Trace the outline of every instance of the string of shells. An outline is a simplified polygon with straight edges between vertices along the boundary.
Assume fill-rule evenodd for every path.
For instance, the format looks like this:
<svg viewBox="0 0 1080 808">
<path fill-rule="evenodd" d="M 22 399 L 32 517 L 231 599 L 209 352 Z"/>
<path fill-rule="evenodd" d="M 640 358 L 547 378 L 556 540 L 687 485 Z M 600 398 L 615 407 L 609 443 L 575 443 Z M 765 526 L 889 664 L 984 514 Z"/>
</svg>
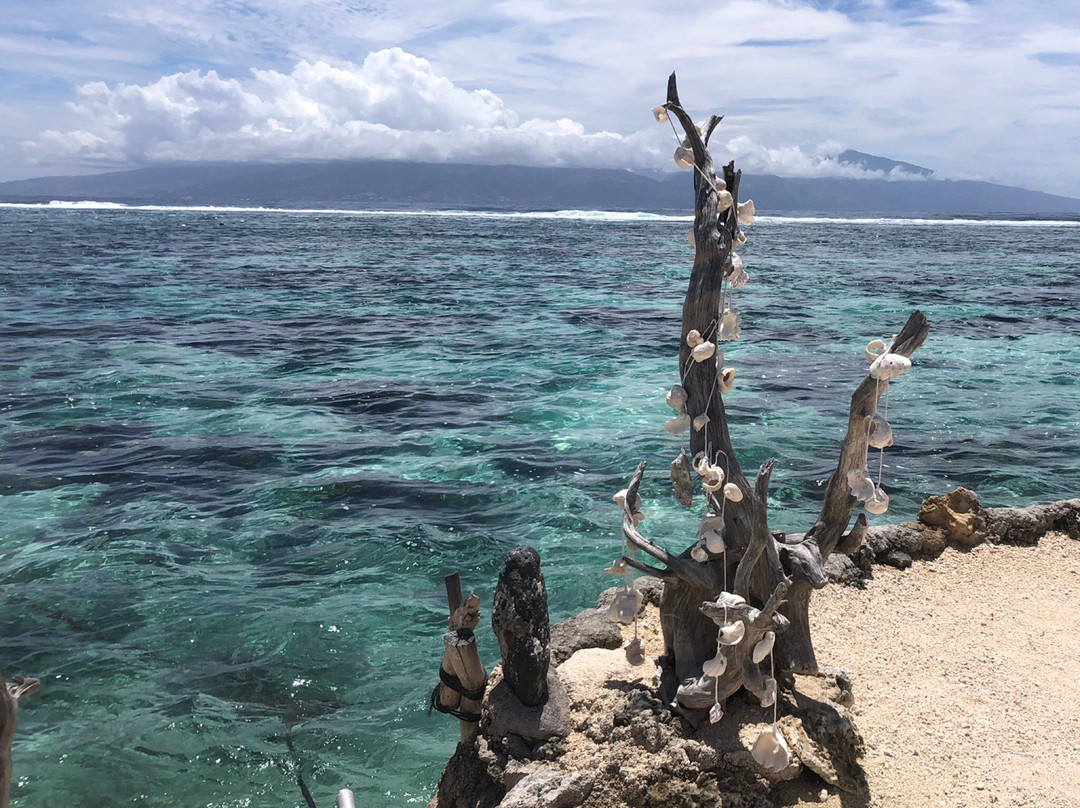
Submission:
<svg viewBox="0 0 1080 808">
<path fill-rule="evenodd" d="M 868 372 L 879 388 L 885 384 L 883 414 L 873 413 L 867 425 L 867 447 L 879 450 L 877 480 L 871 478 L 867 458 L 861 467 L 848 472 L 847 481 L 852 494 L 857 500 L 864 503 L 864 508 L 869 514 L 880 515 L 887 511 L 890 499 L 881 484 L 885 449 L 893 445 L 894 440 L 892 428 L 887 420 L 889 383 L 911 369 L 911 360 L 901 354 L 891 352 L 883 339 L 874 339 L 868 343 L 865 349 L 865 357 L 870 364 Z"/>
</svg>

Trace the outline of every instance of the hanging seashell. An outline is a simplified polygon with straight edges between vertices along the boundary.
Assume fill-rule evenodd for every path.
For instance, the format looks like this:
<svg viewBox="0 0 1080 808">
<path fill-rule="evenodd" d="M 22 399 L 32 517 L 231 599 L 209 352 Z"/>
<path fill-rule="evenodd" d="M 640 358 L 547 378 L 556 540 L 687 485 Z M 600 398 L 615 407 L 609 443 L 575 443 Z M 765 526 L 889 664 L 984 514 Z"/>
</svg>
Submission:
<svg viewBox="0 0 1080 808">
<path fill-rule="evenodd" d="M 723 489 L 724 495 L 726 499 L 734 503 L 741 502 L 744 496 L 742 490 L 733 482 L 728 482 Z"/>
<path fill-rule="evenodd" d="M 658 123 L 664 123 L 668 121 L 668 111 L 662 106 L 656 106 L 651 110 L 654 117 Z"/>
<path fill-rule="evenodd" d="M 756 644 L 752 653 L 752 658 L 754 663 L 760 663 L 771 653 L 775 642 L 775 632 L 771 631 L 767 631 L 761 640 Z"/>
<path fill-rule="evenodd" d="M 684 146 L 679 146 L 674 153 L 674 160 L 677 166 L 681 168 L 688 169 L 694 167 L 694 159 L 693 152 L 688 148 Z"/>
<path fill-rule="evenodd" d="M 705 341 L 693 348 L 691 354 L 695 362 L 702 362 L 707 360 L 713 356 L 716 350 L 716 345 L 710 341 Z"/>
<path fill-rule="evenodd" d="M 865 350 L 867 361 L 871 363 L 882 355 L 886 349 L 886 345 L 884 341 L 880 339 L 874 339 L 867 344 Z"/>
<path fill-rule="evenodd" d="M 880 356 L 872 362 L 869 372 L 871 377 L 880 381 L 886 381 L 894 379 L 907 372 L 911 367 L 911 360 L 903 355 L 894 353 L 887 353 Z"/>
<path fill-rule="evenodd" d="M 633 623 L 637 616 L 643 601 L 642 593 L 635 589 L 624 587 L 621 595 L 612 603 L 607 612 L 608 618 L 613 622 L 629 625 Z"/>
<path fill-rule="evenodd" d="M 703 414 L 694 418 L 692 423 L 694 431 L 700 431 L 704 429 L 710 420 L 708 416 Z"/>
<path fill-rule="evenodd" d="M 735 247 L 741 246 L 746 243 L 746 235 L 741 229 L 737 230 L 733 238 L 732 242 Z"/>
<path fill-rule="evenodd" d="M 696 238 L 694 230 L 690 229 L 687 234 L 687 240 L 691 248 L 696 250 Z"/>
<path fill-rule="evenodd" d="M 740 272 L 744 269 L 744 263 L 742 258 L 736 253 L 732 252 L 729 257 L 730 261 L 730 264 L 725 273 L 728 278 Z"/>
<path fill-rule="evenodd" d="M 743 269 L 736 273 L 729 278 L 729 282 L 732 288 L 735 289 L 741 288 L 747 284 L 750 277 L 748 273 L 745 269 Z"/>
<path fill-rule="evenodd" d="M 734 201 L 732 194 L 726 190 L 719 191 L 717 195 L 717 206 L 718 212 L 723 212 L 729 209 L 732 205 Z"/>
<path fill-rule="evenodd" d="M 726 182 L 722 176 L 714 176 L 714 188 L 718 193 L 722 191 L 726 190 Z"/>
<path fill-rule="evenodd" d="M 871 498 L 874 494 L 874 484 L 867 474 L 867 470 L 864 466 L 863 468 L 848 471 L 847 479 L 852 495 L 859 501 L 865 501 Z"/>
<path fill-rule="evenodd" d="M 690 429 L 691 425 L 691 419 L 684 411 L 676 417 L 665 422 L 664 430 L 670 434 L 677 435 L 684 433 Z"/>
<path fill-rule="evenodd" d="M 689 348 L 694 348 L 704 343 L 705 341 L 698 330 L 692 329 L 686 334 L 686 343 Z"/>
<path fill-rule="evenodd" d="M 665 399 L 668 406 L 680 413 L 685 407 L 687 399 L 687 391 L 681 385 L 677 384 L 672 386 L 671 390 L 667 394 Z"/>
<path fill-rule="evenodd" d="M 702 487 L 708 493 L 714 493 L 722 488 L 722 478 L 715 478 L 711 479 L 703 479 Z"/>
<path fill-rule="evenodd" d="M 893 445 L 893 435 L 891 427 L 885 419 L 879 415 L 874 415 L 870 423 L 868 441 L 870 446 L 877 449 L 882 449 L 887 448 Z"/>
<path fill-rule="evenodd" d="M 718 530 L 713 529 L 705 531 L 702 537 L 709 552 L 717 555 L 725 552 L 726 548 L 722 533 Z"/>
<path fill-rule="evenodd" d="M 715 702 L 709 713 L 709 719 L 711 724 L 715 724 L 722 720 L 724 713 L 720 704 Z"/>
<path fill-rule="evenodd" d="M 716 656 L 703 663 L 703 674 L 716 678 L 722 676 L 725 672 L 727 668 L 727 659 L 722 653 L 718 652 Z"/>
<path fill-rule="evenodd" d="M 629 642 L 625 650 L 626 658 L 630 665 L 637 666 L 644 664 L 645 660 L 645 650 L 642 642 L 638 637 Z"/>
<path fill-rule="evenodd" d="M 724 476 L 723 470 L 717 466 L 711 464 L 708 459 L 705 452 L 700 452 L 695 455 L 694 464 L 694 470 L 704 479 L 713 479 L 722 480 Z"/>
<path fill-rule="evenodd" d="M 746 631 L 745 624 L 740 620 L 720 628 L 718 640 L 719 644 L 731 646 L 735 645 L 742 641 Z"/>
<path fill-rule="evenodd" d="M 690 469 L 690 464 L 686 454 L 681 451 L 679 456 L 671 463 L 670 479 L 672 483 L 674 498 L 682 505 L 688 508 L 693 505 L 693 487 Z"/>
<path fill-rule="evenodd" d="M 753 224 L 756 212 L 756 208 L 753 199 L 737 204 L 737 220 L 740 225 L 747 226 Z"/>
<path fill-rule="evenodd" d="M 632 515 L 633 523 L 635 526 L 640 524 L 646 520 L 646 516 L 640 511 L 635 511 Z"/>
<path fill-rule="evenodd" d="M 697 530 L 697 536 L 700 538 L 707 532 L 711 530 L 722 531 L 724 526 L 724 518 L 718 515 L 710 514 L 703 519 Z"/>
<path fill-rule="evenodd" d="M 605 568 L 604 572 L 606 573 L 618 575 L 624 575 L 627 570 L 627 565 L 624 559 L 620 557 L 614 560 L 611 567 Z"/>
<path fill-rule="evenodd" d="M 718 376 L 717 381 L 719 391 L 723 394 L 728 394 L 732 392 L 734 388 L 734 383 L 736 375 L 736 370 L 726 366 Z"/>
<path fill-rule="evenodd" d="M 765 677 L 763 691 L 760 698 L 760 703 L 762 707 L 768 707 L 772 706 L 776 703 L 777 695 L 777 683 L 775 679 L 771 677 Z"/>
<path fill-rule="evenodd" d="M 625 508 L 626 496 L 629 489 L 623 489 L 612 496 L 612 501 L 616 503 L 621 508 Z M 635 511 L 639 511 L 643 505 L 642 500 L 639 494 L 636 494 L 633 506 L 630 510 Z"/>
<path fill-rule="evenodd" d="M 691 550 L 691 558 L 698 563 L 706 563 L 709 558 L 708 554 L 705 549 L 701 544 L 695 544 Z"/>
<path fill-rule="evenodd" d="M 791 764 L 791 755 L 784 737 L 777 726 L 773 725 L 762 732 L 751 749 L 751 754 L 755 761 L 764 768 L 777 774 Z"/>
<path fill-rule="evenodd" d="M 738 340 L 741 333 L 741 315 L 737 310 L 730 308 L 726 308 L 721 315 L 719 329 L 719 338 L 721 341 Z"/>
<path fill-rule="evenodd" d="M 878 485 L 871 497 L 867 499 L 864 505 L 865 510 L 870 513 L 876 515 L 884 514 L 887 510 L 889 505 L 889 498 L 885 491 Z"/>
</svg>

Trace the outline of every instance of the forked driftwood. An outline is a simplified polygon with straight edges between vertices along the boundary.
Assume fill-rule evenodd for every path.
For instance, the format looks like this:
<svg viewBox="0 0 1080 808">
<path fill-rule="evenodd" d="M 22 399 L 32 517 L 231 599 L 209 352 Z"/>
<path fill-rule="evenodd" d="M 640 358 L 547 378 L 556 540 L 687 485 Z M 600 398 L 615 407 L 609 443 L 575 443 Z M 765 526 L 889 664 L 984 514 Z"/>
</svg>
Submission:
<svg viewBox="0 0 1080 808">
<path fill-rule="evenodd" d="M 18 703 L 20 699 L 33 693 L 40 687 L 39 679 L 16 676 L 6 684 L 0 676 L 0 808 L 8 808 L 12 775 L 12 745 L 18 721 Z"/>
<path fill-rule="evenodd" d="M 693 330 L 716 344 L 723 302 L 722 283 L 732 267 L 733 244 L 739 235 L 737 211 L 741 173 L 730 162 L 717 174 L 707 144 L 720 118 L 712 115 L 699 130 L 680 103 L 674 72 L 669 79 L 665 110 L 678 121 L 685 135 L 683 146 L 692 152 L 695 201 L 694 240 L 695 258 L 683 307 L 679 359 L 682 385 L 687 394 L 685 412 L 692 420 L 704 414 L 709 418 L 703 429 L 690 430 L 690 457 L 702 454 L 741 490 L 742 498 L 724 502 L 722 523 L 726 554 L 710 554 L 704 564 L 690 557 L 694 544 L 676 556 L 648 540 L 636 529 L 632 511 L 645 464 L 639 466 L 626 493 L 622 532 L 628 545 L 664 565 L 660 568 L 626 555 L 624 563 L 666 582 L 659 610 L 668 663 L 673 663 L 680 705 L 690 708 L 708 706 L 717 691 L 722 700 L 743 686 L 760 695 L 762 677 L 760 666 L 752 661 L 753 647 L 766 631 L 776 631 L 775 660 L 781 670 L 817 672 L 817 663 L 810 634 L 808 611 L 811 592 L 826 585 L 824 563 L 833 552 L 852 552 L 864 539 L 868 522 L 862 513 L 847 532 L 852 511 L 857 502 L 848 483 L 848 472 L 866 465 L 869 422 L 888 383 L 866 376 L 852 395 L 848 427 L 837 466 L 829 481 L 821 511 L 813 526 L 795 542 L 769 530 L 766 498 L 774 461 L 763 463 L 752 486 L 743 474 L 733 448 L 718 378 L 718 361 L 694 361 L 686 336 Z M 747 636 L 739 645 L 727 647 L 728 665 L 719 682 L 703 674 L 702 665 L 717 654 L 717 625 L 707 612 L 726 586 L 730 592 L 746 601 L 745 610 L 730 615 L 746 622 Z M 924 316 L 914 311 L 886 351 L 908 357 L 923 344 L 930 329 Z M 732 197 L 730 206 L 721 211 L 716 178 L 721 178 Z"/>
</svg>

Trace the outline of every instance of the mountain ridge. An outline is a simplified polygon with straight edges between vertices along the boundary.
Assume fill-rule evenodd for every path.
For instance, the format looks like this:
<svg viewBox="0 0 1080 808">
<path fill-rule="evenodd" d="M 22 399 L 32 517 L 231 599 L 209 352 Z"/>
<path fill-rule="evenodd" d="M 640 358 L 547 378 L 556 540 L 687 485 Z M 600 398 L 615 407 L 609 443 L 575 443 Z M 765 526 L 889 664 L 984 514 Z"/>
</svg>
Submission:
<svg viewBox="0 0 1080 808">
<path fill-rule="evenodd" d="M 132 204 L 241 205 L 288 208 L 329 206 L 366 209 L 552 210 L 567 209 L 691 213 L 693 193 L 686 173 L 650 177 L 622 169 L 564 168 L 381 161 L 319 161 L 298 163 L 202 163 L 155 166 L 101 174 L 8 181 L 0 183 L 0 202 L 96 201 Z M 754 199 L 759 212 L 794 213 L 970 215 L 1001 214 L 1080 214 L 1080 200 L 984 182 L 932 179 L 922 173 L 919 179 L 790 178 L 764 174 L 745 174 L 739 196 Z M 921 167 L 847 151 L 845 163 L 874 158 L 864 166 L 900 167 L 903 173 L 931 172 Z"/>
</svg>

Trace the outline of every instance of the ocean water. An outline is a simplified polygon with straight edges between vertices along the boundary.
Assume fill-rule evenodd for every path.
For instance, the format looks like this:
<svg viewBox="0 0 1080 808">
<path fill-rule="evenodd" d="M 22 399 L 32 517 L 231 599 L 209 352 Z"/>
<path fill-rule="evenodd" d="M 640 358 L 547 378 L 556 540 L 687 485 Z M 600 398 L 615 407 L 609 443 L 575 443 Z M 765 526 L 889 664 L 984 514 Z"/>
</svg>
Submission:
<svg viewBox="0 0 1080 808">
<path fill-rule="evenodd" d="M 647 534 L 681 550 L 695 520 L 671 501 L 665 479 L 679 440 L 663 433 L 664 392 L 675 380 L 679 314 L 689 269 L 688 220 L 640 215 L 426 215 L 191 209 L 116 209 L 89 206 L 0 207 L 0 669 L 42 678 L 42 689 L 24 703 L 15 751 L 14 806 L 301 806 L 300 776 L 323 806 L 344 786 L 370 808 L 426 804 L 459 732 L 452 718 L 426 715 L 445 628 L 444 574 L 457 570 L 487 610 L 502 557 L 520 543 L 540 550 L 556 621 L 592 603 L 619 548 L 618 511 L 608 500 L 644 458 L 652 465 L 644 486 Z M 911 519 L 925 496 L 968 485 L 990 506 L 1050 501 L 1080 494 L 1080 222 L 786 219 L 761 217 L 743 251 L 752 282 L 735 294 L 744 319 L 742 339 L 724 349 L 739 378 L 727 405 L 743 468 L 777 457 L 770 502 L 773 529 L 804 530 L 812 523 L 846 423 L 846 403 L 865 370 L 864 343 L 896 333 L 912 309 L 923 309 L 934 327 L 911 372 L 891 386 L 889 415 L 898 443 L 885 454 L 883 483 L 893 499 L 887 521 Z M 480 649 L 490 669 L 498 649 L 483 623 Z"/>
</svg>

